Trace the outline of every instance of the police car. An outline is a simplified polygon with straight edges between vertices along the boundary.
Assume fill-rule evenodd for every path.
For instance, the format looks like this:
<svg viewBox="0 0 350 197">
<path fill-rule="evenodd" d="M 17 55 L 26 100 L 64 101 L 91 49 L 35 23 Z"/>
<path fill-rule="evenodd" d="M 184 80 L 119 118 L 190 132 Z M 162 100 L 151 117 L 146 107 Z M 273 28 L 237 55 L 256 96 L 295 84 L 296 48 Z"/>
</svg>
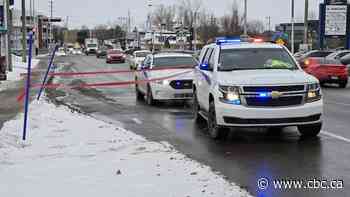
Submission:
<svg viewBox="0 0 350 197">
<path fill-rule="evenodd" d="M 136 86 L 136 93 L 137 99 L 144 99 L 144 95 L 146 97 L 146 101 L 149 105 L 153 105 L 157 103 L 157 101 L 172 100 L 191 100 L 193 95 L 192 91 L 193 81 L 193 69 L 198 64 L 192 55 L 178 52 L 161 52 L 148 55 L 138 67 L 135 76 Z"/>
<path fill-rule="evenodd" d="M 201 52 L 199 65 L 195 70 L 193 89 L 194 94 L 193 99 L 194 118 L 197 124 L 206 120 L 208 124 L 208 129 L 211 137 L 216 139 L 226 137 L 230 127 L 254 127 L 281 128 L 291 126 L 297 126 L 300 133 L 304 136 L 315 136 L 319 134 L 322 125 L 323 101 L 319 81 L 314 77 L 304 72 L 300 67 L 289 51 L 284 47 L 276 44 L 268 43 L 243 42 L 239 39 L 225 38 L 219 38 L 216 43 L 205 46 Z"/>
</svg>

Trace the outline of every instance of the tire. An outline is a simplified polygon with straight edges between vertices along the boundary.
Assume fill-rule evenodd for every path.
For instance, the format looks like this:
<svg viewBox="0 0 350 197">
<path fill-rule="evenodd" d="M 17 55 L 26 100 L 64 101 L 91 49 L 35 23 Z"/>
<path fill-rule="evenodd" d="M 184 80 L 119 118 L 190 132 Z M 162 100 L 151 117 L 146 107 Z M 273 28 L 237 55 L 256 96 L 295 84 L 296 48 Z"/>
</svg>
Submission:
<svg viewBox="0 0 350 197">
<path fill-rule="evenodd" d="M 211 138 L 216 139 L 223 139 L 227 138 L 229 131 L 229 129 L 228 128 L 224 128 L 218 125 L 217 124 L 216 116 L 215 105 L 213 101 L 211 101 L 209 106 L 208 121 L 208 131 L 211 137 Z"/>
<path fill-rule="evenodd" d="M 138 88 L 138 84 L 135 84 L 136 97 L 137 101 L 138 99 L 139 101 L 144 99 L 144 95 Z M 137 81 L 137 78 L 134 80 Z"/>
<path fill-rule="evenodd" d="M 322 123 L 315 123 L 317 124 L 304 125 L 298 126 L 299 133 L 304 137 L 316 137 L 320 132 L 322 128 Z"/>
<path fill-rule="evenodd" d="M 346 88 L 347 87 L 347 83 L 349 82 L 345 81 L 342 81 L 344 82 L 340 82 L 339 85 L 340 88 Z"/>
<path fill-rule="evenodd" d="M 197 125 L 203 125 L 205 123 L 205 119 L 199 114 L 200 108 L 198 101 L 197 94 L 195 90 L 194 89 L 193 96 L 193 110 L 194 120 Z"/>
<path fill-rule="evenodd" d="M 151 106 L 155 105 L 156 103 L 156 102 L 153 98 L 152 92 L 150 86 L 148 86 L 147 90 L 146 103 Z"/>
</svg>

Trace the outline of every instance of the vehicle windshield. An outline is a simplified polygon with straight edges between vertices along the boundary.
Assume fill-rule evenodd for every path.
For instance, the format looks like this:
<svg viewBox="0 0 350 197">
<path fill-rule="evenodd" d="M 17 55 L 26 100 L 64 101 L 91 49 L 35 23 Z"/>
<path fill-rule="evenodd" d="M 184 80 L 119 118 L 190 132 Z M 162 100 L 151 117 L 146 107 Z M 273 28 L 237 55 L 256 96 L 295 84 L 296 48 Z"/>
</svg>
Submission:
<svg viewBox="0 0 350 197">
<path fill-rule="evenodd" d="M 308 57 L 325 57 L 331 54 L 333 52 L 323 51 L 315 51 L 317 52 L 312 52 L 308 54 L 305 55 Z"/>
<path fill-rule="evenodd" d="M 119 50 L 109 50 L 108 53 L 111 54 L 120 54 L 123 52 Z"/>
<path fill-rule="evenodd" d="M 154 64 L 153 62 L 154 67 L 189 67 L 193 67 L 197 64 L 196 60 L 192 57 L 157 57 L 159 58 L 154 58 Z"/>
<path fill-rule="evenodd" d="M 151 53 L 149 52 L 138 52 L 134 54 L 136 55 L 134 56 L 139 57 L 145 57 Z"/>
<path fill-rule="evenodd" d="M 220 64 L 219 71 L 245 70 L 268 69 L 287 69 L 292 70 L 299 69 L 295 63 L 292 58 L 285 50 L 276 48 L 277 49 L 272 49 L 260 48 L 256 49 L 251 48 L 247 49 L 225 49 L 221 50 L 220 57 Z"/>
<path fill-rule="evenodd" d="M 95 47 L 98 45 L 94 44 L 88 44 L 87 47 L 92 47 L 90 48 Z"/>
</svg>

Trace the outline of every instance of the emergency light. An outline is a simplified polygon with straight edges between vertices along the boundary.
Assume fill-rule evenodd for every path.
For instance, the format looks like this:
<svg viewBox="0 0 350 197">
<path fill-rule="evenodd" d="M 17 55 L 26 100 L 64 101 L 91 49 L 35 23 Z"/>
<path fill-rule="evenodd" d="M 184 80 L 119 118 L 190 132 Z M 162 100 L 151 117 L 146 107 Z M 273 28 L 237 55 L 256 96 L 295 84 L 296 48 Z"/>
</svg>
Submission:
<svg viewBox="0 0 350 197">
<path fill-rule="evenodd" d="M 218 45 L 222 45 L 229 44 L 227 45 L 234 44 L 239 44 L 241 43 L 241 39 L 236 37 L 220 37 L 216 38 L 216 44 Z"/>
</svg>

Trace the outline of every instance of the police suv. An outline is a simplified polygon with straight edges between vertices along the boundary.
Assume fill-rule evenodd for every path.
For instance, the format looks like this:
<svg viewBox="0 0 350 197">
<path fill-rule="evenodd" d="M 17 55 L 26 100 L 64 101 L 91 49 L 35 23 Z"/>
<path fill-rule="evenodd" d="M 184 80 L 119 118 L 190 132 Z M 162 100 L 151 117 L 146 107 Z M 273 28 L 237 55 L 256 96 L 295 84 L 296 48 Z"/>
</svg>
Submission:
<svg viewBox="0 0 350 197">
<path fill-rule="evenodd" d="M 268 43 L 242 42 L 238 39 L 233 39 L 219 38 L 215 43 L 205 46 L 201 52 L 199 65 L 195 70 L 193 89 L 194 94 L 193 99 L 193 104 L 195 120 L 198 124 L 206 120 L 208 124 L 208 129 L 211 137 L 216 139 L 226 137 L 230 127 L 252 127 L 281 128 L 291 126 L 297 126 L 300 133 L 304 136 L 315 136 L 319 134 L 322 126 L 323 101 L 319 81 L 314 77 L 304 72 L 300 67 L 289 51 L 284 47 L 276 44 Z"/>
<path fill-rule="evenodd" d="M 193 83 L 193 72 L 194 68 L 198 63 L 192 55 L 178 52 L 161 52 L 147 55 L 143 62 L 138 67 L 135 73 L 136 91 L 137 99 L 143 99 L 145 95 L 147 104 L 152 105 L 156 104 L 157 101 L 174 100 L 191 100 L 193 95 L 192 89 Z"/>
</svg>

